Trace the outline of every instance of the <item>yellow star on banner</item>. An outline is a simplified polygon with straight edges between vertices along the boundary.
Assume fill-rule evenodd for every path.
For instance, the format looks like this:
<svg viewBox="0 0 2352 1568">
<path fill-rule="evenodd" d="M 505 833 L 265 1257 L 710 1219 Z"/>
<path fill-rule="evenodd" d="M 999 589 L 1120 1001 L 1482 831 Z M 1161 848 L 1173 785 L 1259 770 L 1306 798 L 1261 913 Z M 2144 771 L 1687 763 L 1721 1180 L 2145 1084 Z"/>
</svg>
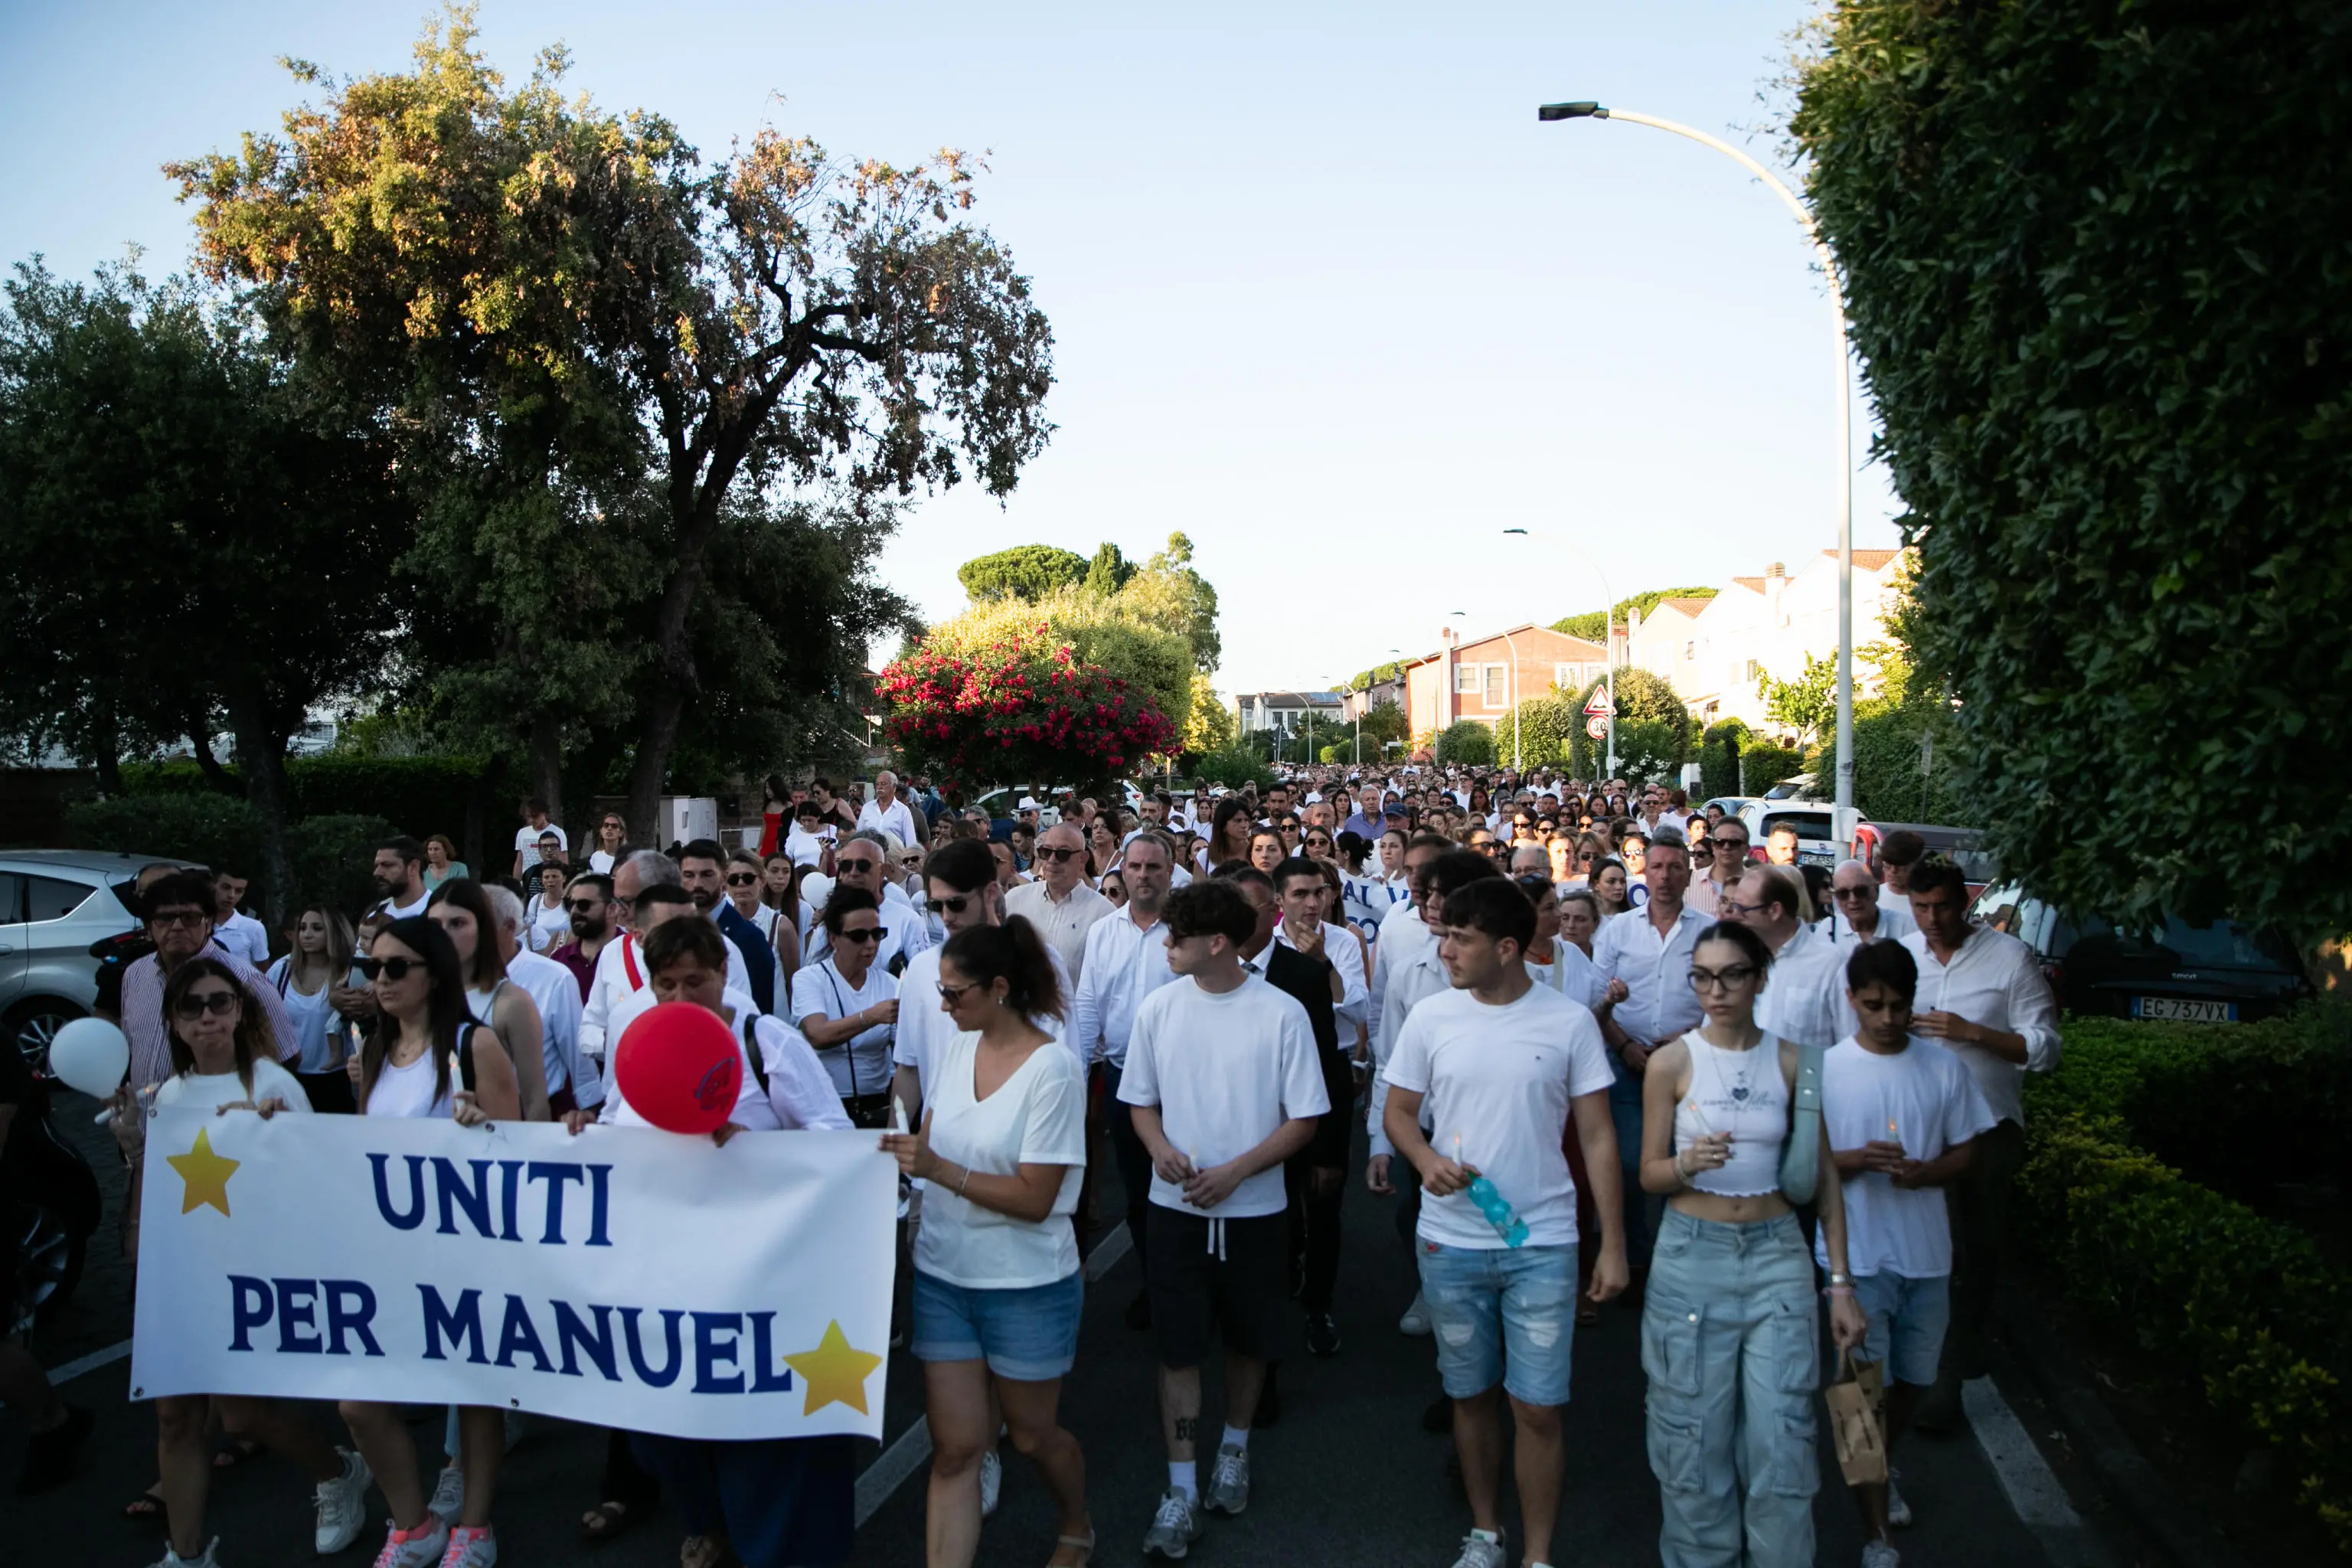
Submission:
<svg viewBox="0 0 2352 1568">
<path fill-rule="evenodd" d="M 883 1357 L 852 1348 L 836 1320 L 830 1322 L 817 1349 L 783 1356 L 788 1366 L 803 1379 L 806 1388 L 803 1415 L 811 1415 L 830 1403 L 844 1403 L 863 1415 L 868 1413 L 865 1386 L 866 1378 L 882 1363 Z"/>
<path fill-rule="evenodd" d="M 168 1156 L 166 1161 L 180 1175 L 184 1182 L 183 1214 L 206 1205 L 216 1207 L 226 1217 L 230 1212 L 226 1192 L 226 1182 L 242 1163 L 215 1154 L 210 1147 L 207 1130 L 200 1129 L 189 1153 Z"/>
</svg>

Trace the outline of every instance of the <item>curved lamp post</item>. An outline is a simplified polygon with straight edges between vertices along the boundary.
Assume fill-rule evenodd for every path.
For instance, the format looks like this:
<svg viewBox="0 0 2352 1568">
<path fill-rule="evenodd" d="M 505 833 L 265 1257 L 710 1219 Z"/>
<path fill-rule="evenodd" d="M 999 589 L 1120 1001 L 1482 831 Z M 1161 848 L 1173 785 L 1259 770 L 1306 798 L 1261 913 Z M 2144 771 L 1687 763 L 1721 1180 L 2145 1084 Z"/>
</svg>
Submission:
<svg viewBox="0 0 2352 1568">
<path fill-rule="evenodd" d="M 1586 119 L 1621 121 L 1668 132 L 1705 145 L 1734 160 L 1765 184 L 1795 215 L 1816 251 L 1828 280 L 1838 352 L 1836 364 L 1839 451 L 1838 499 L 1839 643 L 1836 689 L 1836 828 L 1843 855 L 1849 848 L 1853 802 L 1853 689 L 1852 429 L 1849 379 L 1850 343 L 1843 303 L 1842 279 L 1834 258 L 1804 203 L 1784 182 L 1746 152 L 1690 126 L 1587 100 L 1541 105 L 1538 114 L 1541 122 Z"/>
</svg>

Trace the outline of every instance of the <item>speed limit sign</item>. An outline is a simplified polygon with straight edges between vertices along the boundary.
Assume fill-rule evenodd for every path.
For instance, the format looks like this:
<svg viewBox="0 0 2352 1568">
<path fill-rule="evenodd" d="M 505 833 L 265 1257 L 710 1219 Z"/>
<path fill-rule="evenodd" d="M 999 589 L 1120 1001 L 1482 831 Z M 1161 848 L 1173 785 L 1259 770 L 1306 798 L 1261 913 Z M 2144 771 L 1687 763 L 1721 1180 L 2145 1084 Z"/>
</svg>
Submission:
<svg viewBox="0 0 2352 1568">
<path fill-rule="evenodd" d="M 1610 723 L 1606 717 L 1597 715 L 1588 719 L 1586 728 L 1588 735 L 1594 740 L 1602 740 L 1606 738 Z"/>
</svg>

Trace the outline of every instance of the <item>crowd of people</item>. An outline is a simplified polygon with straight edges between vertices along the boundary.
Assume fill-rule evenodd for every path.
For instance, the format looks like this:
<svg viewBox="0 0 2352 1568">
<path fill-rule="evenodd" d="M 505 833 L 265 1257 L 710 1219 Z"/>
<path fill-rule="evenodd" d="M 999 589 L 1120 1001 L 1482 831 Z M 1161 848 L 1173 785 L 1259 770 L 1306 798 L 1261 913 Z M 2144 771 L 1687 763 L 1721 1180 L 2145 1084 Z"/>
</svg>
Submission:
<svg viewBox="0 0 2352 1568">
<path fill-rule="evenodd" d="M 1674 1568 L 1811 1563 L 1822 1336 L 1884 1369 L 1885 1438 L 1956 1421 L 1959 1382 L 1984 1373 L 1983 1328 L 2007 1244 L 2007 1190 L 2022 1156 L 2021 1074 L 2055 1065 L 2055 1004 L 2023 944 L 1969 921 L 1963 875 L 1902 831 L 1835 868 L 1801 866 L 1793 834 L 1753 845 L 1740 818 L 1664 786 L 1517 773 L 1337 767 L 1242 789 L 1030 798 L 991 815 L 884 772 L 866 791 L 772 779 L 757 844 L 631 848 L 627 822 L 607 813 L 585 858 L 533 800 L 499 876 L 474 877 L 446 837 L 379 845 L 370 909 L 304 908 L 277 934 L 245 912 L 236 868 L 152 866 L 125 891 L 144 928 L 103 956 L 100 1001 L 131 1044 L 112 1125 L 135 1184 L 152 1107 L 640 1125 L 609 1072 L 614 1046 L 657 1002 L 706 1006 L 733 1029 L 745 1061 L 741 1096 L 717 1135 L 863 1128 L 903 1174 L 899 1341 L 920 1365 L 931 1441 L 926 1552 L 933 1568 L 971 1564 L 1002 1484 L 1003 1439 L 1034 1465 L 1059 1511 L 1051 1568 L 1090 1563 L 1098 1541 L 1083 1452 L 1056 1413 L 1076 1355 L 1087 1246 L 1123 1222 L 1144 1281 L 1124 1321 L 1149 1340 L 1168 1481 L 1140 1534 L 1146 1555 L 1183 1559 L 1208 1526 L 1249 1506 L 1253 1439 L 1279 1416 L 1281 1363 L 1374 1331 L 1335 1300 L 1346 1194 L 1391 1207 L 1412 1301 L 1394 1331 L 1431 1338 L 1468 1510 L 1455 1568 L 1554 1563 L 1574 1334 L 1616 1301 L 1637 1304 L 1663 1560 Z M 130 1505 L 165 1527 L 164 1568 L 215 1563 L 205 1504 L 216 1455 L 271 1451 L 311 1478 L 320 1553 L 357 1541 L 374 1489 L 391 1512 L 377 1568 L 484 1568 L 499 1556 L 491 1517 L 513 1417 L 490 1407 L 450 1411 L 437 1473 L 422 1469 L 397 1406 L 345 1402 L 329 1424 L 293 1402 L 219 1395 L 158 1401 L 157 1480 Z M 715 1444 L 614 1431 L 579 1521 L 583 1542 L 633 1530 L 666 1494 L 685 1523 L 685 1565 L 838 1563 L 851 1549 L 854 1468 L 846 1438 Z M 26 1485 L 61 1480 L 89 1424 L 26 1368 L 21 1318 L 0 1356 L 0 1388 L 33 1426 Z M 1867 1568 L 1892 1568 L 1911 1514 L 1894 1479 L 1855 1489 Z M 1507 1445 L 1519 1515 L 1501 1510 Z M 1200 1369 L 1223 1352 L 1215 1400 Z"/>
</svg>

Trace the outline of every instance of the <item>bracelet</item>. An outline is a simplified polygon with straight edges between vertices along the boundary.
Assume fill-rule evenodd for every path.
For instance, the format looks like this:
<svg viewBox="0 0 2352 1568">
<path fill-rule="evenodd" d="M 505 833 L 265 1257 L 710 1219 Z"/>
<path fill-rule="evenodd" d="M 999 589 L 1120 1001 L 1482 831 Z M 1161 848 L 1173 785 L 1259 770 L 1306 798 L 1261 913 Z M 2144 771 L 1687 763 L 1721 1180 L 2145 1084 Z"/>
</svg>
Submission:
<svg viewBox="0 0 2352 1568">
<path fill-rule="evenodd" d="M 968 1165 L 964 1165 L 956 1191 L 958 1197 L 962 1197 L 971 1173 L 971 1168 Z"/>
<path fill-rule="evenodd" d="M 1850 1287 L 1853 1284 L 1853 1277 L 1848 1273 L 1832 1269 L 1828 1275 L 1828 1284 L 1832 1287 Z"/>
<path fill-rule="evenodd" d="M 1685 1170 L 1684 1163 L 1684 1152 L 1677 1152 L 1673 1158 L 1672 1164 L 1681 1188 L 1687 1190 L 1692 1186 L 1692 1179 Z"/>
</svg>

